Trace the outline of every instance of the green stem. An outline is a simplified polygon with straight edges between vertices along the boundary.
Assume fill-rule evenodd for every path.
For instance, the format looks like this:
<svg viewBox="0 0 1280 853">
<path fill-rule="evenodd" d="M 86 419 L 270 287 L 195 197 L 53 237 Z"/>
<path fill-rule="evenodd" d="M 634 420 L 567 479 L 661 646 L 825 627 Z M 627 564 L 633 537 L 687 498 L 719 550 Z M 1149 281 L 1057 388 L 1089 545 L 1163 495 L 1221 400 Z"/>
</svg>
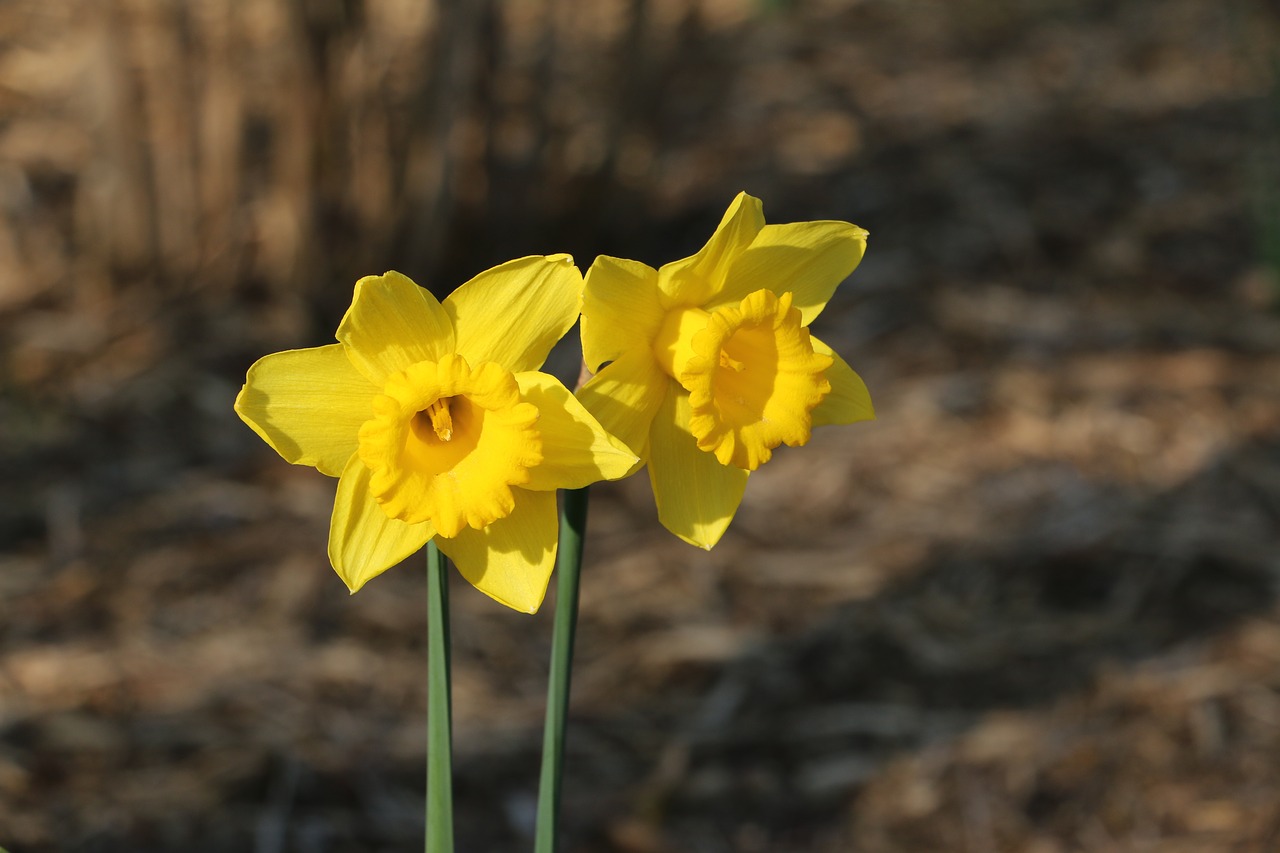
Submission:
<svg viewBox="0 0 1280 853">
<path fill-rule="evenodd" d="M 565 735 L 574 639 L 577 618 L 579 581 L 588 505 L 588 488 L 565 490 L 560 526 L 557 566 L 557 598 L 548 689 L 536 825 L 535 853 L 555 853 L 556 848 L 564 754 Z"/>
<path fill-rule="evenodd" d="M 428 595 L 428 743 L 427 750 L 426 853 L 452 853 L 454 846 L 452 815 L 451 696 L 447 571 L 446 561 L 433 540 L 427 545 Z"/>
</svg>

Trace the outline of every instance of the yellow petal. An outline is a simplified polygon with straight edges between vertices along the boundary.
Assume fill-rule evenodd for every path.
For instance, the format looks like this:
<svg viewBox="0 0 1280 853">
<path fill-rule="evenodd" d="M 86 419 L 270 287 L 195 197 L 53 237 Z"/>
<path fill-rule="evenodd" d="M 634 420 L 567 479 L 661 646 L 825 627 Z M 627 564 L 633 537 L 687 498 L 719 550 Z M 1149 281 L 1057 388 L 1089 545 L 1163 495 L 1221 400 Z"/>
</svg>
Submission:
<svg viewBox="0 0 1280 853">
<path fill-rule="evenodd" d="M 669 531 L 690 544 L 709 549 L 718 542 L 731 521 L 741 501 L 749 473 L 738 467 L 722 465 L 713 454 L 698 449 L 695 438 L 689 431 L 690 406 L 687 392 L 668 395 L 654 420 L 650 440 L 649 472 L 660 520 Z"/>
<path fill-rule="evenodd" d="M 416 362 L 437 360 L 454 351 L 454 333 L 450 319 L 434 296 L 402 274 L 392 271 L 380 276 L 367 276 L 357 281 L 352 303 L 339 326 L 336 338 L 346 346 L 352 363 L 371 381 L 380 386 L 388 375 L 398 373 Z"/>
<path fill-rule="evenodd" d="M 664 296 L 664 307 L 702 305 L 718 293 L 724 285 L 733 260 L 750 245 L 764 225 L 761 200 L 740 192 L 729 207 L 711 238 L 698 253 L 688 258 L 664 265 L 659 271 L 659 286 Z M 736 296 L 733 301 L 739 301 L 746 293 Z"/>
<path fill-rule="evenodd" d="M 842 358 L 823 342 L 811 335 L 810 340 L 815 352 L 831 356 L 833 363 L 824 374 L 831 387 L 831 391 L 811 413 L 813 426 L 845 424 L 874 419 L 875 413 L 869 393 L 863 381 Z"/>
<path fill-rule="evenodd" d="M 358 456 L 352 456 L 339 481 L 330 525 L 329 554 L 332 565 L 352 593 L 358 591 L 366 582 L 399 563 L 423 547 L 435 534 L 430 522 L 411 524 L 389 518 L 374 500 L 369 490 L 370 472 Z"/>
<path fill-rule="evenodd" d="M 246 382 L 235 402 L 235 411 L 248 425 L 288 462 L 313 466 L 329 476 L 338 477 L 356 449 L 358 432 L 362 423 L 372 417 L 371 403 L 378 390 L 352 365 L 340 343 L 317 348 L 286 351 L 266 356 L 250 367 Z"/>
<path fill-rule="evenodd" d="M 779 295 L 789 291 L 794 293 L 794 307 L 800 309 L 803 324 L 807 326 L 823 309 L 838 285 L 846 279 L 858 265 L 865 251 L 867 231 L 847 223 L 835 221 L 816 221 L 800 223 L 764 226 L 750 245 L 732 263 L 727 284 L 715 297 L 710 307 L 733 303 L 762 288 L 767 288 Z"/>
<path fill-rule="evenodd" d="M 531 479 L 521 487 L 537 491 L 561 488 L 576 489 L 601 480 L 611 480 L 625 477 L 640 460 L 619 441 L 608 434 L 573 395 L 554 377 L 538 372 L 516 373 L 522 399 L 536 406 L 539 413 L 536 425 L 541 437 L 542 462 L 529 470 Z"/>
<path fill-rule="evenodd" d="M 535 613 L 543 600 L 556 557 L 558 523 L 555 491 L 537 492 L 515 489 L 516 503 L 512 513 L 480 530 L 465 528 L 454 538 L 437 537 L 437 545 L 455 564 L 462 575 L 479 590 L 499 602 L 520 612 Z"/>
<path fill-rule="evenodd" d="M 444 300 L 444 307 L 453 321 L 457 337 L 457 351 L 473 365 L 492 360 L 514 373 L 536 369 L 542 365 L 552 347 L 572 326 L 579 314 L 583 287 L 582 275 L 568 254 L 548 256 L 533 256 L 511 261 L 481 273 L 460 287 Z"/>
<path fill-rule="evenodd" d="M 664 373 L 648 349 L 641 351 L 628 351 L 594 376 L 577 391 L 577 396 L 585 408 L 601 425 L 608 432 L 618 439 L 643 461 L 648 451 L 650 426 L 664 398 L 680 388 L 678 384 Z"/>
<path fill-rule="evenodd" d="M 609 257 L 599 256 L 588 270 L 585 280 L 581 330 L 584 359 L 590 371 L 598 371 L 602 363 L 614 360 L 629 349 L 646 349 L 651 346 L 663 321 L 664 311 L 660 299 L 657 271 L 639 262 Z"/>
</svg>

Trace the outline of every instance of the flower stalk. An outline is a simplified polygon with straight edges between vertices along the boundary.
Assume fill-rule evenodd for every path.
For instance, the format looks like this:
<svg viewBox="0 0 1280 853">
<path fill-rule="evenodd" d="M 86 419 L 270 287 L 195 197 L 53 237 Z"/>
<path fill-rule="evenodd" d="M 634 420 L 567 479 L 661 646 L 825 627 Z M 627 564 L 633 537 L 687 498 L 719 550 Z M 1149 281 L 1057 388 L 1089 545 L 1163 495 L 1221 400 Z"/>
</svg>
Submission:
<svg viewBox="0 0 1280 853">
<path fill-rule="evenodd" d="M 578 608 L 580 575 L 589 499 L 588 488 L 565 490 L 559 530 L 559 550 L 556 569 L 557 593 L 548 689 L 536 823 L 535 853 L 555 853 L 557 845 L 571 671 Z"/>
<path fill-rule="evenodd" d="M 451 722 L 451 684 L 448 606 L 447 565 L 444 557 L 433 540 L 427 543 L 428 603 L 428 725 L 427 778 L 425 853 L 454 853 L 452 787 Z"/>
</svg>

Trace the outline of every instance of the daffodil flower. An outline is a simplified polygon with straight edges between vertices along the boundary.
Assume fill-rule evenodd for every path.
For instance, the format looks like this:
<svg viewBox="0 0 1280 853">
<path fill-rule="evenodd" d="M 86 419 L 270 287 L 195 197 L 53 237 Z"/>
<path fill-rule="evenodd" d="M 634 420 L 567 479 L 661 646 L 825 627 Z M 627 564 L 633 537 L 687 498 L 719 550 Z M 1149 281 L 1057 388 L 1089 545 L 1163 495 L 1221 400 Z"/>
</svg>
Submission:
<svg viewBox="0 0 1280 853">
<path fill-rule="evenodd" d="M 846 363 L 807 329 L 864 255 L 867 231 L 844 222 L 823 221 L 766 226 L 760 201 L 743 193 L 734 200 L 710 240 L 696 255 L 655 269 L 634 261 L 600 256 L 586 276 L 581 332 L 586 366 L 597 374 L 579 390 L 579 398 L 600 423 L 646 461 L 661 523 L 683 540 L 708 549 L 720 539 L 740 504 L 749 473 L 769 460 L 776 446 L 807 444 L 814 426 L 850 423 L 875 417 L 866 385 Z"/>
<path fill-rule="evenodd" d="M 329 536 L 329 558 L 352 593 L 433 539 L 471 584 L 508 607 L 533 613 L 542 601 L 555 560 L 558 527 L 555 491 L 624 476 L 637 458 L 609 435 L 557 379 L 537 371 L 553 345 L 577 320 L 583 277 L 567 255 L 517 259 L 478 275 L 441 302 L 399 272 L 367 277 L 357 282 L 352 303 L 337 330 L 337 344 L 267 355 L 252 366 L 234 407 L 242 419 L 285 459 L 339 478 Z"/>
</svg>

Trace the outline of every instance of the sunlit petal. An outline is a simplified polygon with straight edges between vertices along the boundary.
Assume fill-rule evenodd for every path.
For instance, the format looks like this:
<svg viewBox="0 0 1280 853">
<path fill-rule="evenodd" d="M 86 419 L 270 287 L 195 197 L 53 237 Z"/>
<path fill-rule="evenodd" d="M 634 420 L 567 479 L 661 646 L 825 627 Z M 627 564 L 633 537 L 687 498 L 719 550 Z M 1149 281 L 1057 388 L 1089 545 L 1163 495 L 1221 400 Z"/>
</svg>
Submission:
<svg viewBox="0 0 1280 853">
<path fill-rule="evenodd" d="M 827 345 L 815 337 L 809 336 L 815 352 L 830 356 L 834 363 L 825 371 L 825 376 L 831 387 L 830 393 L 812 411 L 813 426 L 846 424 L 875 419 L 875 413 L 868 389 L 863 381 L 849 365 Z"/>
<path fill-rule="evenodd" d="M 650 424 L 667 394 L 680 390 L 678 384 L 664 373 L 648 349 L 628 351 L 593 377 L 576 392 L 585 409 L 607 430 L 642 460 L 647 456 Z"/>
<path fill-rule="evenodd" d="M 481 273 L 465 283 L 444 300 L 444 307 L 453 321 L 457 336 L 457 351 L 472 364 L 494 361 L 513 373 L 537 369 L 542 365 L 552 347 L 572 326 L 578 317 L 582 300 L 583 278 L 569 255 L 533 256 L 511 261 Z"/>
<path fill-rule="evenodd" d="M 607 433 L 574 396 L 555 378 L 538 371 L 515 374 L 523 400 L 537 407 L 539 414 L 536 425 L 541 438 L 542 462 L 529 470 L 530 480 L 521 487 L 532 490 L 576 489 L 601 480 L 611 480 L 626 476 L 638 462 L 636 455 L 630 452 L 622 442 Z"/>
<path fill-rule="evenodd" d="M 584 359 L 590 371 L 598 371 L 602 363 L 616 359 L 627 350 L 646 348 L 653 342 L 664 315 L 657 284 L 658 272 L 642 263 L 600 255 L 588 270 L 585 280 L 581 330 Z"/>
<path fill-rule="evenodd" d="M 369 490 L 370 472 L 358 456 L 352 456 L 339 481 L 330 525 L 329 554 L 332 565 L 353 594 L 371 579 L 399 563 L 423 547 L 435 532 L 430 522 L 408 524 L 388 517 L 374 499 Z"/>
<path fill-rule="evenodd" d="M 437 537 L 437 545 L 455 564 L 462 575 L 480 591 L 507 606 L 526 613 L 535 613 L 543 600 L 556 557 L 558 524 L 555 491 L 538 492 L 515 489 L 516 503 L 512 513 L 480 530 L 465 528 L 454 538 Z"/>
<path fill-rule="evenodd" d="M 754 241 L 764 224 L 761 200 L 740 192 L 729 207 L 711 238 L 696 255 L 662 266 L 659 271 L 659 286 L 664 296 L 664 307 L 702 305 L 723 289 L 732 261 Z"/>
<path fill-rule="evenodd" d="M 346 346 L 349 358 L 369 380 L 380 386 L 387 376 L 403 370 L 417 361 L 437 360 L 454 350 L 454 331 L 448 315 L 432 294 L 402 274 L 392 271 L 379 276 L 364 277 L 357 282 L 352 303 L 338 328 L 336 338 Z"/>
<path fill-rule="evenodd" d="M 687 393 L 669 394 L 653 421 L 650 443 L 649 473 L 660 520 L 669 531 L 690 544 L 709 549 L 718 542 L 731 521 L 741 501 L 748 477 L 747 471 L 737 467 L 722 465 L 713 454 L 698 449 L 696 440 L 689 430 L 690 407 Z"/>
<path fill-rule="evenodd" d="M 378 391 L 350 362 L 341 343 L 317 348 L 286 351 L 265 356 L 249 369 L 247 379 L 235 402 L 235 410 L 248 425 L 288 462 L 313 466 L 329 476 L 338 477 L 357 447 L 357 433 L 361 424 L 372 416 L 371 401 Z"/>
<path fill-rule="evenodd" d="M 821 312 L 839 284 L 857 267 L 865 252 L 867 231 L 847 223 L 832 221 L 809 222 L 764 226 L 749 246 L 737 256 L 729 267 L 726 285 L 715 296 L 710 307 L 735 302 L 764 287 L 779 295 L 788 291 L 794 294 L 794 306 L 801 311 L 803 325 L 807 325 Z"/>
</svg>

